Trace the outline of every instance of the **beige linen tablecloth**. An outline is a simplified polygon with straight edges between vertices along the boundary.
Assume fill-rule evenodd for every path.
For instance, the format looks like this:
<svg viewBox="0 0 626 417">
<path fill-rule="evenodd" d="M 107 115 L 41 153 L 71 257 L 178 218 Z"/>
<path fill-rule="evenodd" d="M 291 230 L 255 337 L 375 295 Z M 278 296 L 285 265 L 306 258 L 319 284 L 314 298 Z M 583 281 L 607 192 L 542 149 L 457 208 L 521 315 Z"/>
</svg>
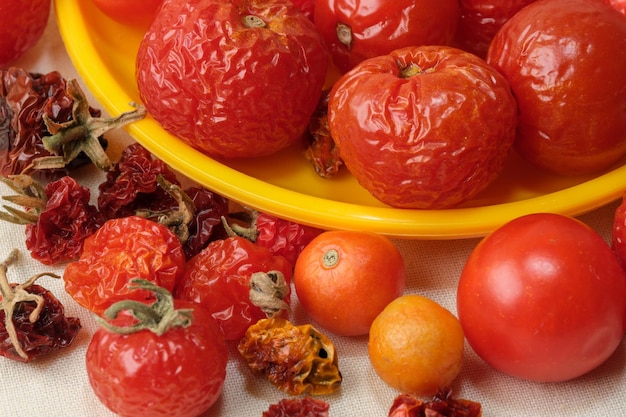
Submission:
<svg viewBox="0 0 626 417">
<path fill-rule="evenodd" d="M 626 348 L 623 343 L 608 361 L 596 370 L 574 381 L 552 384 L 541 384 L 522 381 L 492 370 L 467 347 L 463 370 L 453 387 L 455 395 L 482 402 L 485 417 L 564 416 L 626 416 Z M 30 364 L 17 363 L 0 357 L 0 417 L 101 417 L 113 415 L 94 397 L 88 382 L 84 364 L 85 351 L 96 326 L 91 315 L 79 306 L 64 292 L 62 281 L 44 277 L 38 282 L 52 291 L 66 307 L 66 314 L 80 318 L 83 328 L 72 347 Z M 455 313 L 456 284 L 466 258 L 477 243 L 478 239 L 440 241 L 410 240 L 396 241 L 405 259 L 409 277 L 407 292 L 421 294 L 433 299 Z M 377 376 L 369 364 L 366 348 L 367 338 L 343 338 L 330 335 L 336 345 L 344 381 L 339 393 L 321 398 L 330 404 L 330 415 L 336 417 L 385 417 L 397 392 L 385 385 Z M 271 404 L 287 396 L 264 380 L 253 377 L 238 357 L 232 345 L 223 396 L 205 416 L 254 417 L 260 415 Z M 66 53 L 57 29 L 54 12 L 45 35 L 38 45 L 15 64 L 30 71 L 43 72 L 58 70 L 68 79 L 79 78 Z M 12 248 L 18 248 L 23 256 L 9 271 L 10 281 L 21 282 L 31 275 L 45 271 L 63 273 L 63 267 L 50 268 L 32 260 L 25 247 L 23 227 L 0 222 L 0 258 L 5 259 Z M 616 202 L 580 217 L 609 240 Z M 118 130 L 107 135 L 111 145 L 109 152 L 114 161 L 118 158 L 120 150 L 133 141 L 124 130 Z M 94 169 L 89 168 L 78 171 L 80 182 L 94 188 L 104 177 Z M 302 323 L 306 318 L 296 303 L 292 317 L 295 322 Z M 10 191 L 2 185 L 0 194 L 5 195 Z M 91 104 L 98 108 L 98 103 L 91 99 Z"/>
</svg>

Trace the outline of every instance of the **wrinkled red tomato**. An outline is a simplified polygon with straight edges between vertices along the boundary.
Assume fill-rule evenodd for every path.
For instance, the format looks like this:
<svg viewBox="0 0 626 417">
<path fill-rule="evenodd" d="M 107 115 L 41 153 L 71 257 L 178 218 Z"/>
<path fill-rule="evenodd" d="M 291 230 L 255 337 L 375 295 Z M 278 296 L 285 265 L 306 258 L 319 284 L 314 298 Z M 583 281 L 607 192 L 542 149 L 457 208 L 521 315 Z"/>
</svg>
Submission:
<svg viewBox="0 0 626 417">
<path fill-rule="evenodd" d="M 480 242 L 469 257 L 459 280 L 457 296 L 457 311 L 467 340 L 476 353 L 495 369 L 523 379 L 548 382 L 562 381 L 577 377 L 597 367 L 611 355 L 623 339 L 626 307 L 626 274 L 608 245 L 593 229 L 573 218 L 556 214 L 539 213 L 520 217 L 502 226 Z"/>
<path fill-rule="evenodd" d="M 165 129 L 206 154 L 220 158 L 253 157 L 271 154 L 300 140 L 317 105 L 326 77 L 328 58 L 320 36 L 312 22 L 289 0 L 165 0 L 158 14 L 141 42 L 137 57 L 137 81 L 140 95 L 148 111 Z"/>
<path fill-rule="evenodd" d="M 626 267 L 626 193 L 616 211 L 614 217 L 611 242 L 613 248 L 625 269 Z"/>
<path fill-rule="evenodd" d="M 612 6 L 618 11 L 623 14 L 626 15 L 626 0 L 604 0 L 605 4 L 609 4 Z"/>
<path fill-rule="evenodd" d="M 328 46 L 334 63 L 341 72 L 345 72 L 364 59 L 386 54 L 396 49 L 408 46 L 449 44 L 452 40 L 458 24 L 459 9 L 458 0 L 363 0 L 356 2 L 352 0 L 318 0 L 315 5 L 314 20 Z"/>
<path fill-rule="evenodd" d="M 452 207 L 471 198 L 484 188 L 501 172 L 514 139 L 517 120 L 516 103 L 506 79 L 483 60 L 472 54 L 455 48 L 440 46 L 406 47 L 386 55 L 365 60 L 340 78 L 332 88 L 329 104 L 328 119 L 331 134 L 337 145 L 344 163 L 360 184 L 381 201 L 395 207 L 424 209 Z"/>
<path fill-rule="evenodd" d="M 454 41 L 455 46 L 473 53 L 481 57 L 485 58 L 490 44 L 493 37 L 505 22 L 525 6 L 536 0 L 460 0 L 460 19 Z"/>
<path fill-rule="evenodd" d="M 112 19 L 124 24 L 142 26 L 148 26 L 155 16 L 162 1 L 163 0 L 142 0 L 138 1 L 120 0 L 91 0 L 96 6 L 102 12 Z"/>
<path fill-rule="evenodd" d="M 2 25 L 0 25 L 0 67 L 4 67 L 14 61 L 25 53 L 34 46 L 42 36 L 47 25 L 51 7 L 51 0 L 0 0 L 0 14 L 4 16 Z"/>
<path fill-rule="evenodd" d="M 520 116 L 516 148 L 523 157 L 546 170 L 565 175 L 577 175 L 599 172 L 609 168 L 626 155 L 626 85 L 623 78 L 626 73 L 626 19 L 612 8 L 597 0 L 539 0 L 527 6 L 506 22 L 495 36 L 488 52 L 487 61 L 501 71 L 509 81 L 518 103 Z"/>
</svg>

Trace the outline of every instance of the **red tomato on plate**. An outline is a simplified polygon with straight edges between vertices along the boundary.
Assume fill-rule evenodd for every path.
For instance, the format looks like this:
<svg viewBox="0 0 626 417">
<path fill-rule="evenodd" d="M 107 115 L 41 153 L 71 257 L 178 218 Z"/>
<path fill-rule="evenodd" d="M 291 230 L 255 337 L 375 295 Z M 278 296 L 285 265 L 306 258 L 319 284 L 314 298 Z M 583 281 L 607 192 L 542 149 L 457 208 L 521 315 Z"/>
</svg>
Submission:
<svg viewBox="0 0 626 417">
<path fill-rule="evenodd" d="M 0 0 L 0 13 L 3 17 L 2 25 L 0 25 L 0 66 L 4 67 L 14 61 L 25 53 L 37 43 L 43 34 L 48 22 L 51 6 L 51 0 Z"/>
<path fill-rule="evenodd" d="M 165 0 L 156 18 L 140 44 L 137 56 L 137 82 L 141 98 L 151 116 L 166 130 L 190 145 L 210 156 L 220 158 L 255 157 L 272 154 L 299 141 L 304 133 L 321 95 L 329 59 L 320 36 L 312 22 L 289 0 L 244 0 L 240 1 L 196 0 Z"/>
<path fill-rule="evenodd" d="M 92 0 L 98 9 L 112 19 L 124 24 L 143 26 L 148 26 L 154 18 L 162 1 L 163 0 Z"/>
<path fill-rule="evenodd" d="M 476 353 L 495 369 L 523 379 L 547 382 L 562 381 L 575 378 L 596 368 L 612 354 L 623 339 L 626 307 L 626 274 L 608 244 L 592 229 L 576 219 L 561 215 L 540 213 L 520 217 L 502 226 L 480 242 L 471 254 L 463 270 L 458 284 L 457 303 L 458 314 L 467 340 Z"/>
<path fill-rule="evenodd" d="M 363 187 L 379 200 L 393 207 L 422 209 L 449 208 L 470 199 L 492 182 L 502 170 L 514 140 L 517 121 L 516 103 L 506 79 L 483 60 L 474 55 L 456 48 L 441 46 L 424 46 L 399 49 L 388 54 L 363 61 L 336 82 L 330 94 L 328 117 L 329 127 L 345 165 Z"/>
<path fill-rule="evenodd" d="M 341 72 L 346 72 L 364 59 L 386 54 L 395 49 L 409 46 L 450 44 L 458 25 L 459 7 L 457 0 L 364 0 L 356 2 L 352 0 L 318 0 L 315 5 L 314 20 L 330 50 L 334 63 Z"/>
<path fill-rule="evenodd" d="M 546 170 L 563 175 L 577 175 L 598 173 L 610 168 L 626 155 L 626 86 L 623 79 L 626 72 L 626 18 L 599 0 L 538 0 L 521 10 L 505 23 L 493 39 L 486 60 L 498 69 L 509 81 L 518 103 L 520 118 L 515 147 L 525 159 Z"/>
</svg>

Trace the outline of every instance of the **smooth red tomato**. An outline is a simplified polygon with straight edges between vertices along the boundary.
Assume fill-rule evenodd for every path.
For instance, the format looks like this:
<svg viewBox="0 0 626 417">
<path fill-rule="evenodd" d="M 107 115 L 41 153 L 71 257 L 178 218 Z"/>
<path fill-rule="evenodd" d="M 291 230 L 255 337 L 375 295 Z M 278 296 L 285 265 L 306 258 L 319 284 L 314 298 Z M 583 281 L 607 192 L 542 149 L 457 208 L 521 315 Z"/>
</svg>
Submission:
<svg viewBox="0 0 626 417">
<path fill-rule="evenodd" d="M 211 156 L 221 158 L 256 157 L 272 154 L 301 140 L 319 100 L 326 78 L 328 55 L 315 25 L 289 0 L 165 0 L 159 12 L 139 46 L 136 73 L 139 92 L 146 109 L 163 128 L 190 145 Z"/>
<path fill-rule="evenodd" d="M 490 44 L 493 37 L 505 22 L 525 6 L 536 0 L 460 0 L 460 18 L 458 28 L 455 35 L 454 44 L 460 48 L 476 54 L 481 57 L 485 58 Z"/>
<path fill-rule="evenodd" d="M 328 111 L 328 125 L 343 162 L 360 184 L 379 200 L 394 207 L 424 209 L 452 207 L 470 199 L 492 182 L 502 170 L 514 140 L 517 121 L 516 103 L 506 79 L 483 60 L 474 55 L 459 49 L 443 46 L 424 46 L 399 49 L 388 54 L 363 61 L 337 81 L 331 90 Z"/>
<path fill-rule="evenodd" d="M 0 15 L 4 17 L 0 29 L 0 66 L 4 67 L 17 59 L 34 46 L 42 36 L 47 25 L 51 7 L 51 0 L 0 0 Z"/>
<path fill-rule="evenodd" d="M 626 307 L 626 275 L 610 247 L 593 229 L 573 218 L 556 214 L 539 213 L 520 217 L 502 226 L 480 242 L 469 257 L 459 280 L 457 298 L 457 311 L 467 340 L 476 353 L 495 369 L 523 379 L 547 382 L 564 381 L 585 374 L 600 365 L 612 354 L 623 338 Z"/>
<path fill-rule="evenodd" d="M 121 23 L 130 25 L 147 26 L 152 22 L 157 12 L 159 7 L 163 0 L 92 0 L 96 7 L 109 17 Z"/>
<path fill-rule="evenodd" d="M 427 45 L 448 45 L 452 40 L 458 24 L 459 9 L 458 0 L 363 0 L 356 2 L 352 0 L 318 0 L 315 5 L 314 20 L 329 48 L 334 63 L 341 72 L 346 72 L 364 59 L 386 54 L 396 49 L 408 46 Z"/>
<path fill-rule="evenodd" d="M 616 210 L 614 218 L 612 233 L 612 246 L 623 266 L 626 268 L 626 193 L 621 203 Z"/>
<path fill-rule="evenodd" d="M 367 334 L 375 317 L 384 309 L 387 304 L 402 294 L 405 288 L 406 276 L 405 264 L 399 251 L 389 239 L 384 236 L 372 233 L 349 231 L 327 231 L 314 238 L 302 251 L 296 261 L 293 278 L 294 286 L 299 302 L 311 318 L 323 328 L 339 335 L 352 336 Z"/>
<path fill-rule="evenodd" d="M 220 397 L 225 378 L 228 356 L 226 344 L 220 330 L 210 315 L 194 303 L 174 299 L 173 308 L 187 310 L 184 314 L 192 317 L 190 325 L 171 326 L 162 335 L 146 329 L 128 334 L 123 334 L 100 327 L 94 334 L 87 349 L 86 358 L 87 375 L 94 393 L 105 406 L 121 417 L 197 417 L 210 408 Z M 127 328 L 137 321 L 130 314 L 123 312 L 111 324 Z"/>
<path fill-rule="evenodd" d="M 227 340 L 240 340 L 249 326 L 268 316 L 260 304 L 251 300 L 251 285 L 253 273 L 261 273 L 278 279 L 277 271 L 281 274 L 285 281 L 275 280 L 276 287 L 267 287 L 277 292 L 270 292 L 269 296 L 278 295 L 283 302 L 288 304 L 293 265 L 283 256 L 275 255 L 267 248 L 255 244 L 243 237 L 231 237 L 210 242 L 207 247 L 188 261 L 184 273 L 175 291 L 175 297 L 197 303 L 210 312 L 222 330 Z"/>
<path fill-rule="evenodd" d="M 508 78 L 518 103 L 520 118 L 516 148 L 523 157 L 546 170 L 565 175 L 577 175 L 595 173 L 609 168 L 626 155 L 626 86 L 623 79 L 626 72 L 626 19 L 610 7 L 597 0 L 538 0 L 523 9 L 506 22 L 495 36 L 488 51 L 487 60 Z"/>
</svg>

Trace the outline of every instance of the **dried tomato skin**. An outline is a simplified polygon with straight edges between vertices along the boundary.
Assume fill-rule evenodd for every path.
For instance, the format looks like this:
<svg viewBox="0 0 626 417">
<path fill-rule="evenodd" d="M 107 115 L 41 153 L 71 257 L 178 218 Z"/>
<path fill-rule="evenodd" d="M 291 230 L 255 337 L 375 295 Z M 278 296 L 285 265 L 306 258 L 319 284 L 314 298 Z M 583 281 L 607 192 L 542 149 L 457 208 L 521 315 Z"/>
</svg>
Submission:
<svg viewBox="0 0 626 417">
<path fill-rule="evenodd" d="M 263 412 L 262 417 L 329 417 L 329 404 L 321 400 L 306 396 L 299 399 L 282 399 L 276 404 L 272 404 L 267 411 Z"/>
<path fill-rule="evenodd" d="M 13 321 L 15 325 L 20 345 L 27 355 L 27 359 L 21 357 L 15 350 L 6 330 L 5 323 L 5 312 L 0 309 L 0 355 L 21 362 L 29 362 L 58 349 L 70 346 L 81 328 L 80 319 L 65 316 L 64 307 L 52 293 L 40 285 L 32 284 L 27 288 L 27 292 L 42 296 L 44 300 L 44 306 L 37 321 L 30 323 L 29 316 L 35 307 L 35 303 L 29 302 L 18 303 L 13 315 Z"/>
<path fill-rule="evenodd" d="M 226 198 L 203 187 L 188 187 L 184 191 L 194 203 L 196 211 L 194 215 L 194 218 L 189 226 L 189 237 L 183 244 L 183 248 L 187 259 L 189 260 L 207 246 L 211 241 L 226 238 L 227 234 L 222 221 L 222 216 L 227 217 L 229 210 L 229 200 Z"/>
<path fill-rule="evenodd" d="M 324 231 L 317 228 L 278 218 L 266 213 L 259 213 L 256 219 L 256 226 L 258 233 L 255 243 L 260 246 L 267 248 L 274 254 L 284 256 L 293 266 L 301 251 L 312 239 Z"/>
<path fill-rule="evenodd" d="M 90 204 L 90 190 L 78 184 L 72 177 L 66 176 L 47 184 L 45 189 L 47 200 L 45 209 L 39 214 L 37 223 L 26 225 L 26 246 L 33 258 L 47 265 L 51 265 L 77 259 L 82 251 L 84 240 L 91 235 L 103 225 L 104 219 L 96 207 Z"/>
<path fill-rule="evenodd" d="M 255 272 L 281 271 L 287 282 L 291 282 L 292 266 L 284 257 L 273 255 L 268 249 L 258 246 L 243 237 L 230 237 L 213 241 L 202 251 L 187 262 L 184 274 L 174 292 L 174 297 L 198 303 L 210 312 L 223 330 L 226 340 L 239 340 L 250 325 L 266 317 L 265 313 L 250 301 L 250 285 L 251 275 Z M 289 300 L 289 292 L 285 299 Z"/>
<path fill-rule="evenodd" d="M 28 168 L 35 159 L 52 155 L 43 146 L 42 138 L 49 135 L 43 119 L 44 113 L 53 121 L 59 123 L 67 122 L 72 119 L 72 108 L 74 100 L 66 91 L 66 81 L 59 72 L 53 71 L 46 74 L 30 73 L 20 68 L 12 67 L 5 70 L 0 70 L 1 81 L 0 90 L 0 175 L 5 176 L 21 174 Z M 55 169 L 37 173 L 42 177 L 54 179 L 67 174 L 67 169 Z M 83 155 L 72 161 L 70 167 L 81 165 L 89 161 L 87 157 Z M 100 115 L 100 111 L 90 107 L 90 114 L 95 117 Z M 101 144 L 106 147 L 106 141 L 101 138 Z"/>
<path fill-rule="evenodd" d="M 99 185 L 98 208 L 107 219 L 111 219 L 133 215 L 137 209 L 146 209 L 156 211 L 168 209 L 177 205 L 176 200 L 157 184 L 157 177 L 161 175 L 172 184 L 181 185 L 175 174 L 163 161 L 153 157 L 151 153 L 138 143 L 134 143 L 124 148 L 120 159 L 108 173 L 104 182 Z"/>
<path fill-rule="evenodd" d="M 182 275 L 185 265 L 185 257 L 179 238 L 165 226 L 150 220 L 135 215 L 106 221 L 98 231 L 85 240 L 83 250 L 79 259 L 67 265 L 63 276 L 66 292 L 70 295 L 81 305 L 99 315 L 116 301 L 127 299 L 150 302 L 154 298 L 148 293 L 140 290 L 132 291 L 128 289 L 128 282 L 134 278 L 143 278 L 171 292 Z"/>
<path fill-rule="evenodd" d="M 470 400 L 453 398 L 449 388 L 443 388 L 430 400 L 424 401 L 410 394 L 400 394 L 394 400 L 389 411 L 388 417 L 482 417 L 482 407 L 480 403 Z"/>
</svg>

